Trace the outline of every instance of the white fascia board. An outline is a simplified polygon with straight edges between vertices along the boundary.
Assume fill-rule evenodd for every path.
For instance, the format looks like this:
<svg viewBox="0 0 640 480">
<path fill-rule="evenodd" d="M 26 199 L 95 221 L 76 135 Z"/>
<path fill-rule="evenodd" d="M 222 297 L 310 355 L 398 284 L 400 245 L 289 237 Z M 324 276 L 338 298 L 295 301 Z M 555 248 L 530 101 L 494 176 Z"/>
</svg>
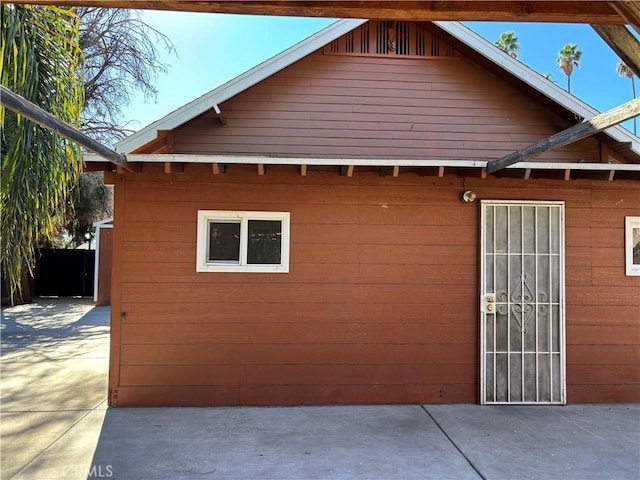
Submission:
<svg viewBox="0 0 640 480">
<path fill-rule="evenodd" d="M 600 112 L 573 95 L 569 93 L 531 68 L 497 48 L 491 43 L 459 22 L 436 21 L 432 22 L 443 30 L 526 83 L 577 115 L 585 119 L 589 119 Z M 640 138 L 632 134 L 622 127 L 616 125 L 603 131 L 618 142 L 631 143 L 631 148 L 635 153 L 640 154 Z"/>
<path fill-rule="evenodd" d="M 158 130 L 171 130 L 183 124 L 210 109 L 219 109 L 218 105 L 292 64 L 368 21 L 361 19 L 343 19 L 333 23 L 317 33 L 309 37 L 213 90 L 188 103 L 162 118 L 133 134 L 116 144 L 116 151 L 123 153 L 130 152 L 156 138 Z"/>
<path fill-rule="evenodd" d="M 194 154 L 131 154 L 127 156 L 128 162 L 153 163 L 169 163 L 218 164 L 281 165 L 334 166 L 386 167 L 396 166 L 407 167 L 436 167 L 465 168 L 483 168 L 487 166 L 488 160 L 440 159 L 399 159 L 365 158 L 361 159 L 347 158 L 312 158 L 290 157 L 254 156 L 202 155 Z M 539 162 L 532 161 L 516 163 L 505 168 L 510 169 L 566 170 L 617 171 L 640 171 L 640 164 L 605 163 L 583 162 L 578 163 L 566 162 Z M 94 154 L 83 156 L 86 162 L 109 162 L 103 158 Z"/>
<path fill-rule="evenodd" d="M 114 226 L 110 223 L 113 222 L 113 217 L 108 217 L 108 218 L 98 221 L 92 223 L 93 227 L 100 228 L 111 228 Z"/>
<path fill-rule="evenodd" d="M 415 159 L 331 158 L 274 157 L 270 156 L 236 156 L 214 155 L 166 154 L 131 154 L 127 156 L 128 162 L 155 163 L 161 162 L 178 163 L 202 163 L 209 164 L 216 163 L 220 164 L 283 165 L 332 166 L 340 166 L 344 165 L 381 167 L 386 166 L 404 166 L 408 167 L 429 166 L 485 167 L 488 161 L 483 160 L 439 160 Z M 92 160 L 84 158 L 88 161 Z"/>
</svg>

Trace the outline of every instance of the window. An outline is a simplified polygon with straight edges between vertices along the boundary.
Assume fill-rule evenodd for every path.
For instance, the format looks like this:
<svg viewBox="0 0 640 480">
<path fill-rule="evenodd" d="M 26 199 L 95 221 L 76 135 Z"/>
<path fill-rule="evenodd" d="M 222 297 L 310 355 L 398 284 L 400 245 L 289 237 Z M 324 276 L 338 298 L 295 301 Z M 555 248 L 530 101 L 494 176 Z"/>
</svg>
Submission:
<svg viewBox="0 0 640 480">
<path fill-rule="evenodd" d="M 286 212 L 256 212 L 200 210 L 198 214 L 197 249 L 196 272 L 272 272 L 287 273 L 289 269 L 289 234 L 290 214 Z"/>
</svg>

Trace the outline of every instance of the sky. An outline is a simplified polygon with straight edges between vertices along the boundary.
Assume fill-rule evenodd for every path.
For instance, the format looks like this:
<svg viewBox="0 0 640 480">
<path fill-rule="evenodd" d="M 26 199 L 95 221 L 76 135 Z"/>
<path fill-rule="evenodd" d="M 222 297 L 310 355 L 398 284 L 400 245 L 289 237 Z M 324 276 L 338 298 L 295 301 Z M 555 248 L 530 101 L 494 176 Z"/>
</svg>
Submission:
<svg viewBox="0 0 640 480">
<path fill-rule="evenodd" d="M 141 15 L 144 21 L 167 36 L 175 46 L 176 52 L 170 54 L 161 49 L 161 61 L 168 65 L 168 72 L 159 74 L 156 84 L 159 93 L 155 102 L 136 97 L 130 106 L 124 110 L 123 120 L 131 121 L 129 128 L 137 130 L 162 117 L 192 100 L 219 86 L 334 22 L 336 19 L 291 17 L 278 17 L 177 12 L 143 11 Z M 556 60 L 560 49 L 569 43 L 576 44 L 583 53 L 579 68 L 575 70 L 571 79 L 572 93 L 600 111 L 605 111 L 632 99 L 631 81 L 616 74 L 616 65 L 619 59 L 590 26 L 581 24 L 553 24 L 486 22 L 464 22 L 467 26 L 491 42 L 495 41 L 503 31 L 513 31 L 519 40 L 520 52 L 519 60 L 542 74 L 551 74 L 554 81 L 564 89 L 567 85 L 567 78 L 558 68 Z M 624 125 L 631 130 L 631 121 Z"/>
</svg>

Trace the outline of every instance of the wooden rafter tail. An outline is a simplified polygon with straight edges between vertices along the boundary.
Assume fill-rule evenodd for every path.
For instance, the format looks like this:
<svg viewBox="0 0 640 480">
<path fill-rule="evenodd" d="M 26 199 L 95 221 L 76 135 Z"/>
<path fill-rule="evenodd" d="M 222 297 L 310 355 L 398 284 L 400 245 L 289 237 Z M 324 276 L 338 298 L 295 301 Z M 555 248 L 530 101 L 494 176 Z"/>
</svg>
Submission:
<svg viewBox="0 0 640 480">
<path fill-rule="evenodd" d="M 107 159 L 112 163 L 125 170 L 132 172 L 127 163 L 127 158 L 123 155 L 101 144 L 75 128 L 68 124 L 19 95 L 13 92 L 4 86 L 0 86 L 0 103 L 10 110 L 34 122 L 39 125 L 56 133 Z"/>
<path fill-rule="evenodd" d="M 492 160 L 487 163 L 487 172 L 492 173 L 516 163 L 524 161 L 538 156 L 546 152 L 578 141 L 636 116 L 640 115 L 640 99 L 635 99 L 609 111 L 595 116 L 590 119 L 571 127 L 497 160 Z"/>
</svg>

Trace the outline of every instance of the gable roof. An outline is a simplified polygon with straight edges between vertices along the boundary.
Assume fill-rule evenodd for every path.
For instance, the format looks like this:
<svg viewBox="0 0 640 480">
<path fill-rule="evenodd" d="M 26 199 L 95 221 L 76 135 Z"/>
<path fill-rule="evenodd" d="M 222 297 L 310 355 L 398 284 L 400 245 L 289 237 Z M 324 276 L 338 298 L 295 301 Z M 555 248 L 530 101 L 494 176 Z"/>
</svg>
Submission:
<svg viewBox="0 0 640 480">
<path fill-rule="evenodd" d="M 344 19 L 338 21 L 273 57 L 150 124 L 116 144 L 116 150 L 123 153 L 129 153 L 156 139 L 160 130 L 171 130 L 212 109 L 219 113 L 218 105 L 244 91 L 356 28 L 369 21 L 360 19 Z M 600 112 L 566 91 L 521 62 L 504 53 L 482 37 L 458 22 L 432 22 L 438 27 L 484 58 L 515 77 L 530 87 L 575 115 L 583 119 L 591 118 Z M 633 152 L 640 155 L 640 138 L 632 134 L 620 126 L 613 126 L 603 132 L 617 142 L 628 144 Z"/>
</svg>

